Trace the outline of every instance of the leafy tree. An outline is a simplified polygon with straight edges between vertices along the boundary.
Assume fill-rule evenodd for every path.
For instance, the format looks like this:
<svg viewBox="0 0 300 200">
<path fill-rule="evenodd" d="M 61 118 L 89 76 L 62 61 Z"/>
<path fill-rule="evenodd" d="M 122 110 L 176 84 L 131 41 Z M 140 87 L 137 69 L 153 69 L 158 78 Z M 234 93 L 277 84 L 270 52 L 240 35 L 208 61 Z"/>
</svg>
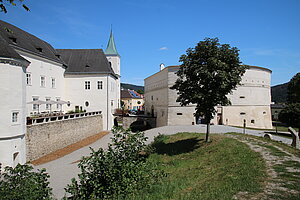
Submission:
<svg viewBox="0 0 300 200">
<path fill-rule="evenodd" d="M 132 133 L 130 130 L 125 130 L 120 127 L 114 127 L 113 132 L 112 144 L 109 144 L 107 151 L 101 148 L 96 151 L 92 149 L 90 156 L 82 159 L 78 165 L 81 170 L 78 181 L 73 178 L 71 184 L 67 186 L 66 191 L 71 194 L 71 199 L 122 199 L 136 192 L 140 189 L 143 189 L 156 182 L 160 176 L 160 172 L 155 169 L 155 165 L 147 159 L 145 154 L 147 147 L 145 144 L 146 138 L 143 132 Z"/>
<path fill-rule="evenodd" d="M 48 180 L 49 176 L 45 171 L 45 168 L 37 172 L 33 172 L 33 167 L 25 164 L 25 165 L 18 164 L 15 168 L 9 167 L 5 167 L 3 173 L 0 172 L 0 199 L 5 200 L 32 200 L 41 199 L 45 200 L 52 199 L 52 195 Z"/>
<path fill-rule="evenodd" d="M 0 0 L 0 12 L 2 12 L 7 13 L 8 11 L 7 12 L 7 7 L 8 5 L 17 6 L 17 3 L 15 2 L 17 2 L 21 3 L 23 8 L 27 11 L 31 10 L 24 4 L 22 4 L 24 0 Z"/>
<path fill-rule="evenodd" d="M 210 122 L 216 112 L 215 106 L 220 105 L 229 105 L 231 101 L 225 96 L 230 93 L 240 83 L 242 74 L 244 74 L 246 67 L 240 65 L 238 50 L 236 47 L 232 47 L 228 44 L 220 44 L 218 38 L 207 38 L 203 41 L 200 41 L 195 48 L 191 48 L 187 49 L 186 54 L 182 55 L 179 61 L 182 63 L 178 72 L 177 71 L 178 78 L 175 83 L 171 88 L 178 91 L 177 94 L 179 95 L 177 99 L 181 106 L 185 106 L 189 104 L 196 104 L 196 117 L 204 116 L 206 120 L 207 125 L 206 142 L 209 142 Z"/>
<path fill-rule="evenodd" d="M 289 126 L 294 127 L 298 127 L 296 128 L 300 129 L 300 102 L 298 103 L 293 103 L 289 104 L 280 112 L 278 118 L 279 116 L 279 121 L 280 121 L 287 124 Z"/>
<path fill-rule="evenodd" d="M 279 117 L 279 121 L 280 121 L 287 124 L 288 126 L 300 128 L 300 73 L 297 73 L 290 81 L 288 85 L 288 103 L 286 107 L 280 112 Z"/>
<path fill-rule="evenodd" d="M 300 73 L 297 73 L 290 81 L 288 85 L 288 98 L 287 96 L 288 103 L 300 103 Z"/>
</svg>

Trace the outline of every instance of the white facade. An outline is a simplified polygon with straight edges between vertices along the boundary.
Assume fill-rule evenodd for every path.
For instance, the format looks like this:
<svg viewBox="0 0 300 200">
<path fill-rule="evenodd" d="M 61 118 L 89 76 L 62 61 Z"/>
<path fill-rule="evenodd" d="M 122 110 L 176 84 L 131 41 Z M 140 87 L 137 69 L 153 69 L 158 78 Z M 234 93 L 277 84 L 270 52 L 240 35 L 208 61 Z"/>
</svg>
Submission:
<svg viewBox="0 0 300 200">
<path fill-rule="evenodd" d="M 107 59 L 116 75 L 117 75 L 118 79 L 117 78 L 115 85 L 116 83 L 115 89 L 118 91 L 120 91 L 121 88 L 120 83 L 121 85 L 120 79 L 121 75 L 120 66 L 121 62 L 120 64 L 120 56 L 118 55 L 108 55 L 110 54 L 106 55 Z M 118 106 L 115 108 L 119 108 L 121 107 L 120 103 L 121 99 L 120 92 L 118 92 L 116 98 L 118 100 L 114 101 L 116 102 L 116 106 Z"/>
<path fill-rule="evenodd" d="M 66 66 L 57 51 L 52 46 L 36 37 L 12 25 L 0 20 L 0 25 L 6 26 L 10 31 L 0 29 L 0 69 L 1 67 L 0 80 L 1 85 L 0 90 L 1 97 L 0 100 L 0 122 L 0 163 L 2 167 L 7 166 L 14 166 L 18 163 L 26 163 L 26 146 L 25 142 L 26 126 L 26 118 L 42 112 L 58 111 L 67 112 L 78 108 L 90 112 L 97 111 L 101 111 L 103 116 L 103 126 L 104 130 L 110 130 L 113 126 L 113 114 L 120 104 L 120 56 L 111 55 L 106 57 L 102 50 L 97 49 L 98 54 L 89 60 L 80 59 L 83 62 L 94 63 L 93 67 L 98 69 L 97 73 L 88 73 L 84 74 L 85 67 L 89 67 L 87 63 L 79 73 L 73 75 L 66 72 Z M 62 105 L 51 102 L 52 105 L 46 103 L 39 106 L 29 103 L 35 100 L 50 101 L 63 101 L 71 103 Z M 109 62 L 113 65 L 107 68 Z M 106 70 L 102 74 L 100 70 Z"/>
<path fill-rule="evenodd" d="M 65 86 L 64 73 L 65 69 L 61 64 L 35 55 L 20 51 L 17 52 L 26 59 L 31 62 L 26 71 L 26 103 L 35 100 L 40 100 L 45 101 L 50 100 L 54 101 L 61 100 L 65 100 L 65 89 L 64 91 Z M 58 111 L 62 108 L 56 104 L 50 105 L 43 104 L 39 106 L 36 106 L 31 104 L 27 104 L 27 116 L 29 116 L 39 112 L 47 112 L 54 111 Z"/>
<path fill-rule="evenodd" d="M 75 110 L 77 109 L 82 110 L 86 110 L 87 112 L 96 111 L 102 111 L 104 121 L 103 128 L 106 130 L 110 130 L 113 125 L 113 114 L 116 108 L 118 108 L 118 91 L 117 82 L 115 78 L 107 74 L 95 74 L 83 75 L 85 74 L 77 75 L 71 75 L 67 74 L 69 75 L 65 75 L 65 98 L 70 100 L 71 104 L 68 110 Z"/>
<path fill-rule="evenodd" d="M 0 92 L 1 96 L 0 101 L 1 109 L 0 122 L 1 120 L 0 133 L 0 162 L 3 167 L 7 165 L 14 166 L 18 163 L 26 163 L 25 144 L 25 139 L 26 127 L 25 122 L 26 114 L 25 110 L 26 106 L 26 91 L 25 78 L 26 66 L 19 63 L 21 62 L 10 61 L 1 58 L 0 66 L 1 70 L 0 77 Z"/>
<path fill-rule="evenodd" d="M 271 70 L 259 67 L 251 66 L 246 71 L 242 78 L 241 85 L 228 96 L 232 104 L 231 106 L 221 106 L 217 108 L 218 113 L 212 121 L 215 124 L 223 124 L 237 126 L 243 126 L 244 120 L 246 120 L 246 127 L 271 129 L 272 127 L 270 108 L 271 101 L 270 90 L 270 86 Z M 189 125 L 196 124 L 196 120 L 194 116 L 195 110 L 195 105 L 191 105 L 182 107 L 176 100 L 177 98 L 177 91 L 169 89 L 175 82 L 177 78 L 176 72 L 177 72 L 180 66 L 170 66 L 163 69 L 159 72 L 145 79 L 145 107 L 146 113 L 157 117 L 157 126 L 174 125 Z"/>
</svg>

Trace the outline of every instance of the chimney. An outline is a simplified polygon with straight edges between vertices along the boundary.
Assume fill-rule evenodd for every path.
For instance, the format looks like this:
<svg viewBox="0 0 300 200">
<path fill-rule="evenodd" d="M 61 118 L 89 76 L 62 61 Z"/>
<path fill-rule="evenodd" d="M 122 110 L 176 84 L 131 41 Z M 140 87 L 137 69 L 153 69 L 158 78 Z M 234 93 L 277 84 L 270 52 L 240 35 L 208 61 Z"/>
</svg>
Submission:
<svg viewBox="0 0 300 200">
<path fill-rule="evenodd" d="M 162 71 L 165 67 L 165 66 L 162 62 L 160 65 L 160 71 Z"/>
</svg>

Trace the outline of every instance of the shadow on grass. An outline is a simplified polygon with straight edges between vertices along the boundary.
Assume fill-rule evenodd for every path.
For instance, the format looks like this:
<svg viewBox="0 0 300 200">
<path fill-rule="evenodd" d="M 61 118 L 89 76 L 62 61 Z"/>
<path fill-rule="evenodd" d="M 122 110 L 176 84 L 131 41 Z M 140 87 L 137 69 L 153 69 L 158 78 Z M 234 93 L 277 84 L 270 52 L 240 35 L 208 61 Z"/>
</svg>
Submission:
<svg viewBox="0 0 300 200">
<path fill-rule="evenodd" d="M 200 147 L 200 146 L 199 142 L 204 140 L 202 139 L 198 139 L 196 136 L 195 138 L 185 139 L 186 140 L 181 140 L 171 143 L 166 143 L 162 140 L 157 141 L 152 144 L 152 147 L 154 147 L 154 152 L 158 154 L 165 154 L 170 156 L 185 153 L 191 152 L 196 149 Z"/>
</svg>

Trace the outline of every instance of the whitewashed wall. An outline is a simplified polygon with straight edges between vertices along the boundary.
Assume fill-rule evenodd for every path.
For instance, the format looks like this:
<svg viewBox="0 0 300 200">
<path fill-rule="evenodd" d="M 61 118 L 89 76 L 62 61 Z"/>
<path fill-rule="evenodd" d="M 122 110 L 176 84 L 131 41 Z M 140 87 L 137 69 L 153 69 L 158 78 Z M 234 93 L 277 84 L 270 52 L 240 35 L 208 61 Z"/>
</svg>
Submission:
<svg viewBox="0 0 300 200">
<path fill-rule="evenodd" d="M 99 74 L 75 75 L 65 74 L 65 93 L 66 99 L 70 100 L 71 104 L 70 107 L 66 108 L 68 110 L 75 110 L 75 106 L 82 107 L 82 110 L 86 110 L 87 112 L 94 111 L 102 111 L 103 119 L 104 124 L 103 125 L 104 130 L 108 130 L 112 128 L 113 124 L 113 115 L 114 110 L 118 107 L 118 98 L 120 91 L 118 88 L 116 79 L 106 74 Z M 90 90 L 85 89 L 85 82 L 90 80 Z M 102 89 L 98 89 L 97 84 L 98 81 L 102 81 Z M 86 102 L 89 102 L 87 107 Z"/>
<path fill-rule="evenodd" d="M 26 68 L 24 67 L 8 64 L 0 63 L 0 67 L 1 71 L 0 76 L 0 92 L 1 96 L 0 101 L 0 148 L 0 163 L 2 163 L 2 167 L 9 165 L 10 166 L 14 166 L 18 163 L 25 163 L 26 159 L 25 144 L 25 135 L 26 131 L 25 120 L 26 115 L 25 110 L 26 87 L 25 82 L 25 72 Z M 12 122 L 12 112 L 18 112 L 17 118 L 17 122 Z M 14 154 L 16 155 L 14 159 Z"/>
<path fill-rule="evenodd" d="M 225 109 L 220 109 L 220 114 L 222 115 L 221 122 L 224 124 L 238 126 L 243 126 L 243 119 L 247 120 L 247 126 L 259 128 L 272 128 L 270 109 L 271 98 L 270 91 L 271 71 L 267 69 L 259 67 L 251 67 L 245 71 L 241 84 L 227 97 L 231 100 L 232 106 L 222 107 Z M 161 71 L 145 79 L 145 104 L 146 112 L 151 112 L 151 107 L 153 104 L 155 114 L 157 117 L 157 126 L 172 125 L 189 125 L 196 122 L 194 116 L 195 110 L 195 105 L 190 105 L 182 108 L 176 100 L 178 96 L 176 91 L 169 89 L 175 82 L 178 77 L 175 73 L 180 68 L 177 66 L 169 66 Z M 217 124 L 217 115 L 212 121 L 212 123 Z M 164 115 L 166 112 L 167 116 Z"/>
<path fill-rule="evenodd" d="M 26 102 L 29 102 L 33 100 L 33 97 L 38 97 L 39 100 L 47 101 L 46 100 L 47 97 L 54 101 L 58 98 L 62 100 L 66 100 L 64 94 L 64 73 L 65 69 L 63 68 L 61 64 L 39 57 L 20 51 L 17 52 L 26 59 L 31 62 L 27 69 L 27 73 L 31 73 L 31 84 L 26 86 Z M 33 104 L 27 104 L 27 116 L 31 113 L 37 112 L 39 110 L 33 110 Z M 46 109 L 46 104 L 38 106 L 40 112 L 46 111 L 50 111 L 50 109 Z M 45 76 L 45 87 L 41 87 L 41 76 Z M 60 106 L 58 109 L 56 104 L 51 106 L 51 111 L 60 110 Z M 55 78 L 55 86 L 56 87 L 52 88 L 51 78 Z"/>
</svg>

